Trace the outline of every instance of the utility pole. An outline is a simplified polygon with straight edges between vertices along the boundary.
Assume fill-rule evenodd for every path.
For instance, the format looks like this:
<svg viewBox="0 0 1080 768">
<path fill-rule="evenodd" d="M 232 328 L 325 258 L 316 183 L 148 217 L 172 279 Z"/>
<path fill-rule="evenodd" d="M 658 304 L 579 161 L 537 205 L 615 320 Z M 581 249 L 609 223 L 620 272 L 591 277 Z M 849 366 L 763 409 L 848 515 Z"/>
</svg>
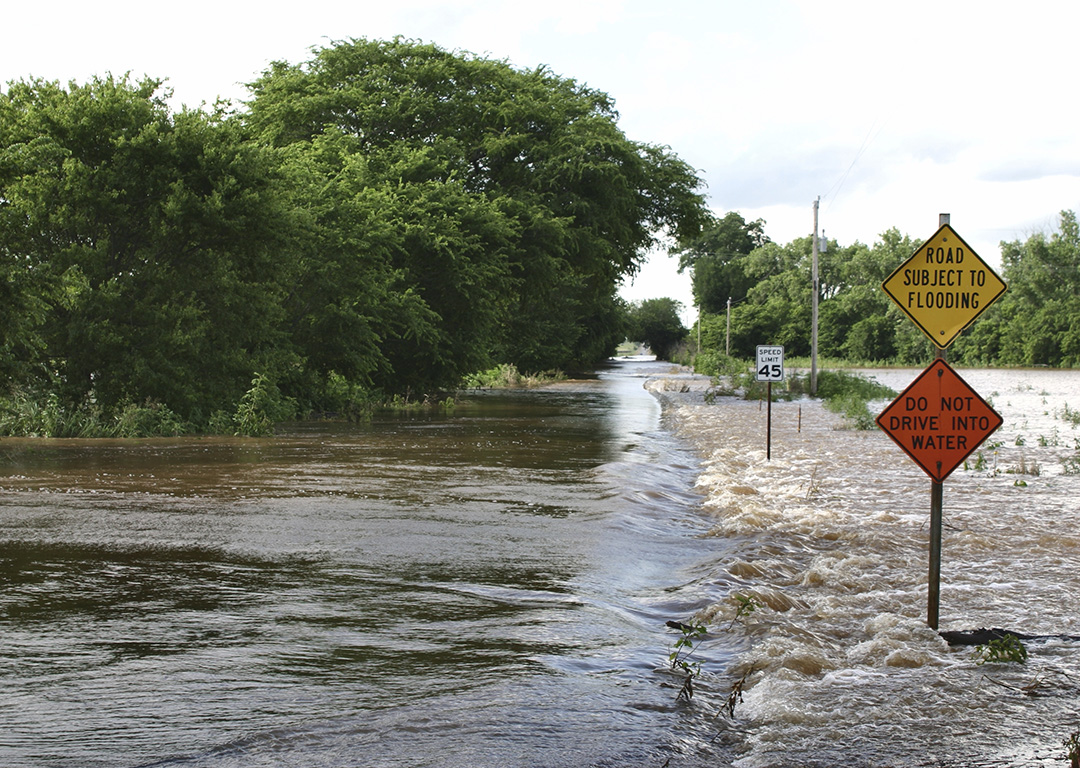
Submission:
<svg viewBox="0 0 1080 768">
<path fill-rule="evenodd" d="M 731 313 L 731 299 L 730 295 L 727 301 L 726 324 L 726 341 L 725 352 L 726 356 L 730 356 L 730 335 Z"/>
<path fill-rule="evenodd" d="M 817 386 L 818 320 L 819 279 L 818 264 L 819 247 L 818 232 L 818 213 L 820 197 L 813 202 L 812 272 L 812 318 L 811 341 L 811 362 L 810 395 L 816 395 Z"/>
</svg>

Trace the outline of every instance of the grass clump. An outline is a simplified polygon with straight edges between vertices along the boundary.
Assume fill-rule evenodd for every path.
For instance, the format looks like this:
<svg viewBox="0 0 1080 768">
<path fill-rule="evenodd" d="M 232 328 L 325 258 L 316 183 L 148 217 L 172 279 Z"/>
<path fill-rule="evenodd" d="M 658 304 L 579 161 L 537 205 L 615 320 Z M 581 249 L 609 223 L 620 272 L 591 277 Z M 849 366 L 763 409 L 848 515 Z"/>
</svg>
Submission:
<svg viewBox="0 0 1080 768">
<path fill-rule="evenodd" d="M 464 379 L 461 385 L 463 389 L 491 389 L 528 388 L 540 386 L 565 379 L 565 374 L 558 370 L 529 374 L 522 374 L 514 364 L 503 364 L 487 370 L 471 374 Z"/>
<path fill-rule="evenodd" d="M 820 370 L 817 375 L 817 390 L 815 397 L 822 399 L 828 409 L 843 416 L 847 424 L 856 429 L 867 430 L 875 428 L 875 414 L 870 407 L 871 401 L 895 398 L 896 391 L 864 376 L 841 370 Z M 699 354 L 695 362 L 695 371 L 714 377 L 714 387 L 705 398 L 710 402 L 719 396 L 740 396 L 746 399 L 764 399 L 768 391 L 767 383 L 757 381 L 749 363 L 707 350 Z M 773 400 L 791 400 L 810 395 L 810 378 L 808 373 L 789 371 L 783 382 L 774 383 L 771 391 Z"/>
<path fill-rule="evenodd" d="M 54 392 L 43 394 L 26 390 L 19 390 L 0 400 L 0 436 L 48 438 L 121 438 L 175 436 L 186 434 L 192 431 L 192 427 L 166 405 L 151 399 L 139 404 L 129 402 L 110 412 L 106 412 L 93 401 L 74 405 L 63 404 Z"/>
</svg>

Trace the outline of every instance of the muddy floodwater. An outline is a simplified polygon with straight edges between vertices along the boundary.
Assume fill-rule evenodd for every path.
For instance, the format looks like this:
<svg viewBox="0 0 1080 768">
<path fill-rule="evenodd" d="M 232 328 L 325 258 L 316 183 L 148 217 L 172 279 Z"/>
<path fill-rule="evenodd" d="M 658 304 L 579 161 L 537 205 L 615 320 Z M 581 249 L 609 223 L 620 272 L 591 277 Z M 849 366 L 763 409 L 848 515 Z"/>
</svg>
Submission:
<svg viewBox="0 0 1080 768">
<path fill-rule="evenodd" d="M 587 379 L 542 390 L 472 393 L 451 413 L 378 417 L 372 424 L 293 424 L 269 439 L 194 438 L 132 441 L 0 440 L 0 765 L 17 768 L 324 766 L 690 766 L 1064 766 L 1064 740 L 1080 728 L 1080 641 L 1080 563 L 1080 373 L 1050 371 L 959 371 L 1005 419 L 1003 427 L 945 481 L 941 630 L 1005 627 L 1031 636 L 1026 663 L 980 663 L 970 647 L 949 647 L 926 623 L 929 479 L 885 434 L 850 430 L 815 401 L 774 404 L 772 460 L 765 460 L 765 412 L 757 403 L 725 398 L 705 403 L 699 382 L 660 363 L 624 360 Z M 708 627 L 690 660 L 701 664 L 692 699 L 678 697 L 682 681 L 667 662 L 678 634 L 668 620 Z M 875 371 L 870 373 L 899 391 L 918 371 Z"/>
</svg>

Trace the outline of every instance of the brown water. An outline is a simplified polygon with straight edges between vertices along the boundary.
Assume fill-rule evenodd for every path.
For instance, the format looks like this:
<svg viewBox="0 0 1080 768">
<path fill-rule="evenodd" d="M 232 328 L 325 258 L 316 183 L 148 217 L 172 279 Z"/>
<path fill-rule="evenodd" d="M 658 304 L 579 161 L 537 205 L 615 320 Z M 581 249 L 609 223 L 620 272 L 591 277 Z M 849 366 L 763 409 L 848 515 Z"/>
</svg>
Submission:
<svg viewBox="0 0 1080 768">
<path fill-rule="evenodd" d="M 1056 766 L 1065 752 L 1060 742 L 1080 726 L 1080 642 L 1054 638 L 1029 642 L 1027 664 L 976 664 L 969 649 L 950 649 L 925 624 L 929 480 L 885 435 L 838 430 L 839 420 L 812 402 L 775 405 L 772 461 L 765 461 L 764 412 L 754 403 L 667 392 L 656 398 L 641 385 L 671 369 L 659 363 L 625 362 L 592 379 L 542 391 L 477 393 L 452 414 L 379 419 L 371 425 L 298 425 L 268 440 L 0 441 L 0 765 L 18 767 L 463 766 Z M 1001 626 L 1030 634 L 1080 634 L 1080 475 L 1070 474 L 1079 436 L 1064 405 L 1080 408 L 1080 376 L 1072 372 L 960 372 L 1006 419 L 994 442 L 946 481 L 941 629 Z M 693 617 L 709 622 L 694 699 L 676 701 L 680 681 L 665 668 L 674 635 L 663 622 Z M 725 709 L 731 686 L 745 676 L 745 693 L 731 717 Z M 753 597 L 762 607 L 738 618 L 734 594 Z M 916 371 L 877 374 L 899 390 Z"/>
<path fill-rule="evenodd" d="M 706 599 L 685 572 L 712 550 L 693 483 L 699 466 L 689 450 L 661 428 L 660 405 L 642 386 L 646 376 L 669 367 L 632 362 L 583 381 L 540 392 L 477 392 L 451 414 L 377 419 L 372 425 L 301 424 L 270 440 L 196 439 L 129 441 L 0 440 L 0 675 L 0 766 L 346 766 L 655 765 L 701 741 L 704 723 L 675 702 L 676 682 L 663 668 L 672 639 L 664 621 L 687 616 Z"/>
</svg>

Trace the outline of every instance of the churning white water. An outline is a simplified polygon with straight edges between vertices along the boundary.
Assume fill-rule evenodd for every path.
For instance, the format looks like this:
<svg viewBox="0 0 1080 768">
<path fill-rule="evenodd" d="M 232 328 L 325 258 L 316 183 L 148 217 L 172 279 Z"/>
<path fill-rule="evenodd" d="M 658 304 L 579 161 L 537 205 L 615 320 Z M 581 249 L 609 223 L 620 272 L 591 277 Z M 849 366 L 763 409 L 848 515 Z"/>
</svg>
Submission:
<svg viewBox="0 0 1080 768">
<path fill-rule="evenodd" d="M 720 643 L 742 637 L 747 644 L 729 669 L 716 670 L 712 707 L 724 705 L 731 684 L 742 680 L 742 700 L 718 728 L 738 768 L 777 766 L 1062 766 L 1065 739 L 1080 728 L 1080 640 L 1059 636 L 1080 635 L 1080 435 L 1075 416 L 1080 406 L 1080 373 L 1056 371 L 958 371 L 1004 418 L 1004 426 L 945 481 L 940 629 L 950 631 L 996 626 L 1039 638 L 1026 641 L 1027 663 L 980 663 L 970 646 L 951 647 L 926 625 L 930 480 L 883 432 L 844 429 L 841 419 L 812 401 L 773 404 L 772 461 L 766 461 L 766 412 L 758 403 L 725 398 L 714 403 L 684 402 L 670 408 L 678 432 L 697 445 L 705 465 L 698 482 L 712 526 L 707 535 L 726 542 L 714 579 L 730 586 L 730 594 L 697 612 Z M 866 372 L 900 392 L 919 372 L 912 370 Z M 756 609 L 737 616 L 739 606 L 748 603 Z"/>
</svg>

